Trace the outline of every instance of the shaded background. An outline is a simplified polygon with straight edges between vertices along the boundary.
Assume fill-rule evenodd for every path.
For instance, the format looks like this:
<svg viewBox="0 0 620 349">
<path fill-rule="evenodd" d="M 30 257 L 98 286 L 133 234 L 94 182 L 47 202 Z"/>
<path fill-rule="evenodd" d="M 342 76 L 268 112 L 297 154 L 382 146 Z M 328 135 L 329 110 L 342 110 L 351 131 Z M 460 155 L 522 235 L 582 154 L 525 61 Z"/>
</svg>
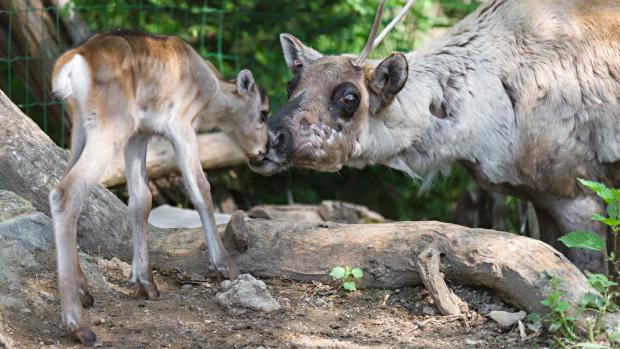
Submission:
<svg viewBox="0 0 620 349">
<path fill-rule="evenodd" d="M 0 86 L 19 107 L 39 124 L 58 145 L 66 147 L 68 143 L 68 124 L 62 105 L 49 94 L 49 78 L 54 59 L 68 47 L 84 39 L 91 32 L 119 28 L 132 29 L 150 33 L 178 35 L 193 46 L 204 57 L 213 63 L 226 77 L 233 78 L 241 68 L 250 68 L 259 83 L 267 89 L 274 111 L 286 101 L 286 82 L 291 77 L 283 58 L 278 38 L 281 32 L 292 33 L 317 50 L 329 54 L 358 53 L 365 43 L 378 0 L 329 0 L 307 1 L 257 0 L 181 1 L 159 0 L 126 1 L 66 0 L 0 0 Z M 428 192 L 420 194 L 420 185 L 401 173 L 381 166 L 372 166 L 362 170 L 344 169 L 336 173 L 322 173 L 301 169 L 296 169 L 268 178 L 253 173 L 245 165 L 208 172 L 216 201 L 230 201 L 243 210 L 260 203 L 317 203 L 325 199 L 336 199 L 365 205 L 391 219 L 406 220 L 436 219 L 449 222 L 453 221 L 457 202 L 467 190 L 474 190 L 475 185 L 460 167 L 455 167 L 450 175 L 436 178 Z M 371 56 L 377 58 L 395 51 L 409 51 L 442 32 L 477 7 L 483 1 L 469 0 L 418 0 L 413 9 Z M 192 206 L 181 189 L 180 179 L 173 177 L 167 179 L 156 202 L 182 206 Z M 389 0 L 384 16 L 385 25 L 406 0 Z M 37 37 L 41 43 L 40 47 L 33 47 L 28 36 Z M 119 187 L 113 191 L 122 198 L 126 196 L 125 188 Z M 507 229 L 515 231 L 514 219 L 507 218 Z M 507 216 L 515 218 L 514 204 L 509 198 L 506 204 L 514 209 Z"/>
</svg>

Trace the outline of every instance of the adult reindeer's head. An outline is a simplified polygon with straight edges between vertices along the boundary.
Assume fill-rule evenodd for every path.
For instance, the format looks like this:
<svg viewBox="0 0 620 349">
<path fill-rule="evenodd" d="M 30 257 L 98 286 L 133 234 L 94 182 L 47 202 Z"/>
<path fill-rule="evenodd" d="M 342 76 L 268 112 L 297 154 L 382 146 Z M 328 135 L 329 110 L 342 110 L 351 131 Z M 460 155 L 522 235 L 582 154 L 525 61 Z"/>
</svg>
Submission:
<svg viewBox="0 0 620 349">
<path fill-rule="evenodd" d="M 367 56 L 413 5 L 414 1 L 410 0 L 389 25 L 377 36 L 385 1 L 381 0 L 367 43 L 360 56 L 356 57 L 350 55 L 326 56 L 305 45 L 297 38 L 289 34 L 281 34 L 280 38 L 286 62 L 293 74 L 293 78 L 288 84 L 288 103 L 268 120 L 271 147 L 267 155 L 260 161 L 253 161 L 249 164 L 257 172 L 268 175 L 278 172 L 290 166 L 301 166 L 323 171 L 338 171 L 343 165 L 354 163 L 363 151 L 360 139 L 368 129 L 371 119 L 378 116 L 384 108 L 390 105 L 407 80 L 408 74 L 408 65 L 405 55 L 397 52 L 378 62 L 366 62 Z"/>
</svg>

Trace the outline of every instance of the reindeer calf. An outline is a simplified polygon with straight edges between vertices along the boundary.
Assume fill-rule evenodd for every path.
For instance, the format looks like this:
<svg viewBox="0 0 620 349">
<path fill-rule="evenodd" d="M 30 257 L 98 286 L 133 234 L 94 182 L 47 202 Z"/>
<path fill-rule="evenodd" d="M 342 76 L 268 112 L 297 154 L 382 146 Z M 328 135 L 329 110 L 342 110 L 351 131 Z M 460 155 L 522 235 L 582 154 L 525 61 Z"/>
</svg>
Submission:
<svg viewBox="0 0 620 349">
<path fill-rule="evenodd" d="M 205 115 L 209 125 L 219 127 L 239 145 L 250 159 L 260 158 L 265 151 L 268 139 L 265 124 L 268 108 L 267 97 L 256 84 L 250 71 L 242 70 L 233 82 L 225 81 L 214 67 L 203 59 L 187 44 L 178 38 L 169 36 L 155 36 L 119 31 L 95 34 L 80 46 L 65 53 L 57 60 L 52 77 L 53 92 L 65 100 L 72 122 L 71 156 L 66 174 L 50 195 L 50 205 L 53 218 L 58 262 L 58 276 L 63 322 L 83 344 L 92 345 L 97 337 L 83 322 L 82 307 L 92 307 L 93 301 L 78 260 L 76 240 L 76 224 L 81 208 L 91 189 L 98 181 L 115 155 L 124 148 L 134 246 L 130 280 L 130 287 L 134 294 L 157 300 L 159 294 L 149 266 L 146 240 L 147 220 L 152 205 L 145 165 L 148 139 L 154 135 L 160 135 L 171 141 L 177 157 L 178 165 L 204 227 L 210 263 L 220 272 L 233 280 L 238 272 L 217 235 L 209 184 L 201 168 L 193 122 L 196 117 Z"/>
</svg>

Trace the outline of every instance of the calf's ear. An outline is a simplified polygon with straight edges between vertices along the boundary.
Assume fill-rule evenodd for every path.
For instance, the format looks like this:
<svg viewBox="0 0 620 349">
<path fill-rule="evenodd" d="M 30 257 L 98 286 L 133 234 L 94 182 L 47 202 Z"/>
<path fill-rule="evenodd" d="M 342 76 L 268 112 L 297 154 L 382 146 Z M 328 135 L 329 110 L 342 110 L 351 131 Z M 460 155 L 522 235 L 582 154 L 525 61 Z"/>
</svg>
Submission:
<svg viewBox="0 0 620 349">
<path fill-rule="evenodd" d="M 396 95 L 399 93 L 406 83 L 408 76 L 408 64 L 406 56 L 402 53 L 396 52 L 383 60 L 371 73 L 367 81 L 370 98 L 370 113 L 374 114 L 391 103 Z"/>
<path fill-rule="evenodd" d="M 248 95 L 254 91 L 255 81 L 250 70 L 245 69 L 240 71 L 236 79 L 237 91 L 240 95 L 244 96 Z"/>
</svg>

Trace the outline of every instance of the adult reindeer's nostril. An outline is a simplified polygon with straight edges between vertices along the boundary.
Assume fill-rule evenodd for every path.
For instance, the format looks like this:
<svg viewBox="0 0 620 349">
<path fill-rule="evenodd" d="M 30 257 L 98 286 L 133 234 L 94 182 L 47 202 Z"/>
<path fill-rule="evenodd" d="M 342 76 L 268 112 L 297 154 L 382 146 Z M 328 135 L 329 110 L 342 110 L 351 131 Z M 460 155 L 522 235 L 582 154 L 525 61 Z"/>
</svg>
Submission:
<svg viewBox="0 0 620 349">
<path fill-rule="evenodd" d="M 292 137 L 291 132 L 284 128 L 278 131 L 275 136 L 276 136 L 274 140 L 274 144 L 272 144 L 272 147 L 279 152 L 283 153 L 287 153 L 290 150 L 291 146 Z"/>
</svg>

